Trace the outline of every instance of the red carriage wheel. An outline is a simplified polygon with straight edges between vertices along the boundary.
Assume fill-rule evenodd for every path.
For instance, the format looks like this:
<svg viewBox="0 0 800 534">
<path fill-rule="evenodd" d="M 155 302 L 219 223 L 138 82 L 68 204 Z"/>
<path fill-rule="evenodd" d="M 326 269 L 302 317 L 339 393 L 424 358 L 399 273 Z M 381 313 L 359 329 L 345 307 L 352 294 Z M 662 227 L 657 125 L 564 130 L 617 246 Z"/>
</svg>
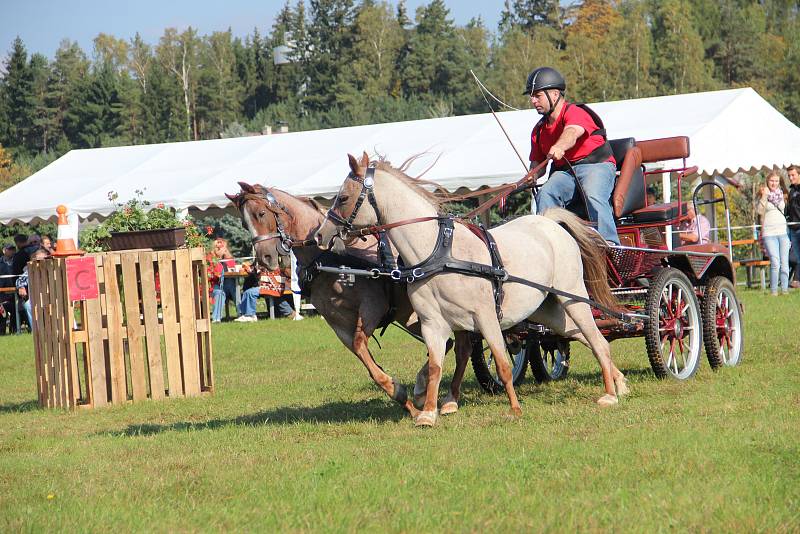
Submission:
<svg viewBox="0 0 800 534">
<path fill-rule="evenodd" d="M 645 334 L 646 346 L 651 366 L 659 378 L 670 377 L 680 380 L 691 378 L 699 367 L 702 339 L 700 310 L 693 286 L 685 274 L 674 268 L 668 267 L 661 270 L 651 282 L 646 298 L 646 311 L 649 317 Z"/>
<path fill-rule="evenodd" d="M 707 356 L 711 367 L 715 369 L 724 366 L 734 366 L 740 363 L 743 352 L 743 327 L 741 308 L 738 301 L 734 287 L 730 280 L 722 276 L 712 278 L 707 284 L 702 306 L 703 328 L 704 343 Z"/>
</svg>

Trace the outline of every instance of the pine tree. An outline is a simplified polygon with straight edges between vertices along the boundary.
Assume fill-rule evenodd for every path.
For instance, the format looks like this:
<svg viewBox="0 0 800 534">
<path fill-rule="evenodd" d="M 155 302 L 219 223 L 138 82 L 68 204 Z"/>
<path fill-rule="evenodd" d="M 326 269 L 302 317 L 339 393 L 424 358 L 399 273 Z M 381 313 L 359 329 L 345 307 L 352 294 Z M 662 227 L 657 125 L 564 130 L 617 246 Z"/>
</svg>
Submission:
<svg viewBox="0 0 800 534">
<path fill-rule="evenodd" d="M 235 71 L 236 64 L 233 48 L 231 29 L 226 32 L 214 32 L 211 36 L 204 39 L 200 54 L 202 59 L 201 64 L 197 96 L 197 118 L 199 123 L 199 129 L 203 138 L 215 138 L 231 122 L 235 120 L 240 106 L 238 90 L 241 86 L 236 83 L 237 78 Z"/>
<path fill-rule="evenodd" d="M 562 10 L 558 0 L 505 0 L 504 8 L 501 14 L 499 27 L 502 34 L 514 27 L 530 30 L 538 26 L 547 26 L 556 29 L 562 29 Z"/>
<path fill-rule="evenodd" d="M 55 123 L 52 111 L 47 105 L 48 85 L 50 72 L 47 58 L 40 54 L 34 54 L 31 58 L 29 65 L 32 82 L 32 95 L 34 104 L 31 134 L 28 145 L 31 152 L 48 151 L 50 138 Z"/>
<path fill-rule="evenodd" d="M 70 127 L 79 128 L 79 124 L 65 125 L 64 117 L 73 104 L 83 98 L 84 84 L 89 72 L 89 62 L 85 55 L 76 42 L 65 40 L 60 44 L 51 67 L 50 78 L 48 85 L 47 106 L 53 118 L 52 143 L 59 153 L 66 152 L 71 146 L 70 140 L 78 138 L 78 131 L 69 129 Z"/>
<path fill-rule="evenodd" d="M 35 104 L 33 81 L 33 75 L 27 61 L 27 52 L 21 39 L 17 37 L 13 43 L 11 52 L 5 64 L 4 95 L 8 125 L 7 136 L 4 143 L 11 147 L 27 147 L 32 141 L 32 127 L 35 110 Z"/>
</svg>

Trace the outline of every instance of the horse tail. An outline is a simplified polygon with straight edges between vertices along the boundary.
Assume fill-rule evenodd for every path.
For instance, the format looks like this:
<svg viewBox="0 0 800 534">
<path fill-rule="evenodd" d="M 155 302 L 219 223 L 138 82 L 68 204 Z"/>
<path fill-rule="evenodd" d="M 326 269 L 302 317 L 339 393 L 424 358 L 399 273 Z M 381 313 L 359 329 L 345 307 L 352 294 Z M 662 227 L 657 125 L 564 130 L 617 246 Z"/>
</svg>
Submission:
<svg viewBox="0 0 800 534">
<path fill-rule="evenodd" d="M 614 310 L 620 310 L 620 304 L 611 292 L 608 282 L 608 277 L 605 251 L 606 243 L 600 234 L 590 229 L 582 219 L 567 210 L 559 208 L 552 208 L 544 211 L 543 216 L 557 223 L 569 233 L 578 244 L 582 259 L 584 282 L 593 300 L 604 306 Z"/>
</svg>

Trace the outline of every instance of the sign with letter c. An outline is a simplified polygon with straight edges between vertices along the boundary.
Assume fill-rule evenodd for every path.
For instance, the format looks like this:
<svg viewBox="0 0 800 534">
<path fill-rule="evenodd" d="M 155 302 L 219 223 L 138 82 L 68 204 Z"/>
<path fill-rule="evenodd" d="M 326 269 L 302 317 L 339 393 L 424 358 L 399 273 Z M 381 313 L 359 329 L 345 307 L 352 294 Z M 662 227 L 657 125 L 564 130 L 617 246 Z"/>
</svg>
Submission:
<svg viewBox="0 0 800 534">
<path fill-rule="evenodd" d="M 66 270 L 68 286 L 68 292 L 70 301 L 74 301 L 94 299 L 99 298 L 99 290 L 95 262 L 93 256 L 83 256 L 85 257 L 69 258 L 66 259 Z"/>
</svg>

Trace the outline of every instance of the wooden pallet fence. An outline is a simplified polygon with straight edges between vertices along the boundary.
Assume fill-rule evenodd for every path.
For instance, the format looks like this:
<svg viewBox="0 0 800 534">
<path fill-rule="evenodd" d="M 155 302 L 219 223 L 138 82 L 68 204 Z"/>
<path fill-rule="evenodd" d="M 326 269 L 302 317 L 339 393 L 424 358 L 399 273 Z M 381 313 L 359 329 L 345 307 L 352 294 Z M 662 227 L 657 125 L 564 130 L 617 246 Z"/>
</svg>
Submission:
<svg viewBox="0 0 800 534">
<path fill-rule="evenodd" d="M 71 302 L 68 292 L 66 259 L 52 258 L 29 263 L 29 285 L 32 310 L 39 406 L 55 408 L 95 407 L 141 400 L 194 396 L 211 393 L 214 389 L 208 287 L 204 252 L 202 248 L 157 251 L 145 250 L 93 254 L 100 298 Z"/>
</svg>

